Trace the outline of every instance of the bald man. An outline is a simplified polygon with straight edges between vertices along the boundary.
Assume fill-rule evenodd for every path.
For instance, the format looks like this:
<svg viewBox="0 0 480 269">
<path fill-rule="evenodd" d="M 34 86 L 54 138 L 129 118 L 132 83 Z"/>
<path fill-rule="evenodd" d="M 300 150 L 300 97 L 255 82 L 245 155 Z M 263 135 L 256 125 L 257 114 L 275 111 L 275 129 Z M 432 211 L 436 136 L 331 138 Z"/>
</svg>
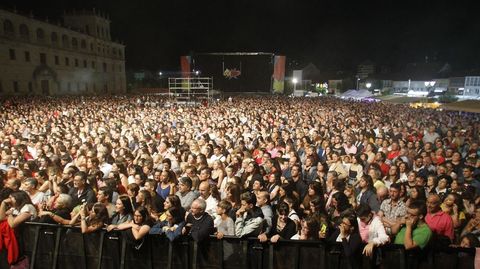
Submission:
<svg viewBox="0 0 480 269">
<path fill-rule="evenodd" d="M 200 184 L 199 188 L 200 198 L 204 200 L 206 203 L 206 209 L 205 211 L 214 218 L 216 217 L 216 209 L 218 202 L 218 200 L 213 197 L 211 191 L 211 187 L 208 181 L 202 181 Z"/>
</svg>

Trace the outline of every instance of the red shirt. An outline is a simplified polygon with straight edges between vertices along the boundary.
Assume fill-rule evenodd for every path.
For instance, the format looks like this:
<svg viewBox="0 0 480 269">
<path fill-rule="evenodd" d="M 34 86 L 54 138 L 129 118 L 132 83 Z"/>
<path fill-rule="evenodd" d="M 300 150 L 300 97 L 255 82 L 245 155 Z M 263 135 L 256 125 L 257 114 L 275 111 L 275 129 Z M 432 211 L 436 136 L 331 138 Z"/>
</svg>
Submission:
<svg viewBox="0 0 480 269">
<path fill-rule="evenodd" d="M 440 211 L 433 214 L 429 213 L 426 215 L 425 220 L 427 224 L 432 231 L 433 232 L 447 237 L 451 239 L 452 241 L 454 238 L 454 231 L 453 222 L 451 216 L 440 210 Z"/>
</svg>

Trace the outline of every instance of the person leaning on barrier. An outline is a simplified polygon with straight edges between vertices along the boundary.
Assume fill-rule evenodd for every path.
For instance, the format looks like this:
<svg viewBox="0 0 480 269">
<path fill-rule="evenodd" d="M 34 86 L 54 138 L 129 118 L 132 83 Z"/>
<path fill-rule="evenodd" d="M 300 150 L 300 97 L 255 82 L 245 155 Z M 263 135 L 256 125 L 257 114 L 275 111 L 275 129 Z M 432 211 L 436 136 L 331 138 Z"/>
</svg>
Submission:
<svg viewBox="0 0 480 269">
<path fill-rule="evenodd" d="M 35 207 L 32 203 L 27 193 L 23 191 L 15 191 L 10 194 L 8 198 L 2 201 L 0 205 L 0 221 L 6 221 L 11 228 L 14 228 L 23 223 L 27 221 L 31 221 L 37 217 L 37 211 Z"/>
<path fill-rule="evenodd" d="M 213 218 L 209 214 L 205 212 L 206 206 L 205 200 L 199 198 L 193 201 L 191 206 L 190 211 L 186 218 L 186 222 L 185 226 L 182 230 L 182 234 L 192 237 L 195 241 L 199 242 L 208 239 L 209 235 L 213 234 L 214 229 L 214 225 Z"/>
<path fill-rule="evenodd" d="M 407 209 L 407 213 L 406 217 L 402 220 L 403 226 L 396 236 L 394 242 L 394 244 L 404 245 L 406 250 L 413 249 L 418 247 L 422 249 L 427 245 L 432 235 L 432 232 L 429 227 L 425 222 L 425 218 L 427 211 L 425 204 L 419 201 L 411 203 Z M 396 225 L 392 227 L 392 231 L 395 235 L 395 233 L 400 226 Z"/>
<path fill-rule="evenodd" d="M 264 217 L 261 209 L 256 206 L 256 197 L 253 193 L 246 192 L 241 195 L 241 207 L 237 210 L 236 214 L 235 227 L 235 235 L 239 237 L 258 236 L 263 228 Z"/>
<path fill-rule="evenodd" d="M 139 206 L 134 212 L 132 221 L 122 223 L 117 226 L 114 230 L 125 230 L 126 232 L 127 240 L 133 242 L 134 246 L 137 250 L 140 249 L 143 244 L 143 239 L 149 232 L 153 224 L 148 211 L 144 206 Z"/>
<path fill-rule="evenodd" d="M 276 243 L 280 239 L 289 239 L 296 234 L 296 225 L 294 221 L 288 217 L 289 212 L 290 210 L 288 204 L 282 201 L 277 208 L 276 215 L 272 219 L 272 227 L 269 233 L 264 232 L 257 237 L 262 242 L 266 242 L 270 238 L 271 243 Z"/>
<path fill-rule="evenodd" d="M 232 206 L 230 202 L 226 200 L 221 200 L 217 205 L 217 216 L 214 221 L 214 226 L 216 230 L 216 234 L 217 239 L 222 239 L 225 235 L 230 236 L 234 236 L 235 234 L 235 226 L 234 221 L 230 218 L 228 214 L 229 212 L 232 208 Z"/>
<path fill-rule="evenodd" d="M 328 241 L 332 243 L 341 243 L 344 256 L 350 258 L 356 255 L 360 249 L 362 240 L 360 235 L 357 220 L 356 214 L 351 210 L 346 210 L 340 217 L 341 221 L 337 228 L 329 237 Z"/>
<path fill-rule="evenodd" d="M 51 211 L 47 211 L 40 208 L 39 213 L 39 218 L 36 222 L 44 223 L 59 224 L 68 225 L 70 222 L 70 215 L 72 198 L 67 194 L 61 193 L 63 194 L 59 194 L 54 207 Z"/>
<path fill-rule="evenodd" d="M 128 196 L 129 195 L 120 195 L 116 202 L 115 209 L 115 213 L 111 221 L 111 223 L 107 228 L 108 232 L 114 229 L 119 225 L 123 223 L 130 222 L 133 218 L 133 210 L 132 205 Z"/>
<path fill-rule="evenodd" d="M 390 240 L 386 232 L 380 217 L 375 215 L 367 204 L 360 204 L 356 210 L 359 229 L 362 240 L 365 243 L 367 243 L 363 250 L 363 254 L 367 256 L 372 256 L 373 252 L 373 248 L 386 244 Z"/>
<path fill-rule="evenodd" d="M 82 233 L 91 233 L 96 231 L 102 228 L 106 225 L 108 225 L 109 219 L 108 215 L 108 211 L 105 205 L 100 203 L 96 203 L 89 209 L 89 204 L 83 205 L 79 208 L 79 212 L 74 216 L 70 222 L 72 224 L 76 223 L 78 218 L 80 217 L 80 225 Z"/>
</svg>

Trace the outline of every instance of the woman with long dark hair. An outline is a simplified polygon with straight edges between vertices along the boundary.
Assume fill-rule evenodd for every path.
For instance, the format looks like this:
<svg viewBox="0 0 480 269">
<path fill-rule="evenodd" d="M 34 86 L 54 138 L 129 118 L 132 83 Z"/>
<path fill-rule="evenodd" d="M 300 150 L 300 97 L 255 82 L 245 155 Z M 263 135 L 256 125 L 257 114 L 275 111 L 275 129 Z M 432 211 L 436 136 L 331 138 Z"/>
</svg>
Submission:
<svg viewBox="0 0 480 269">
<path fill-rule="evenodd" d="M 0 221 L 6 220 L 8 224 L 12 229 L 23 223 L 27 221 L 31 221 L 37 217 L 37 211 L 35 207 L 32 203 L 29 196 L 26 192 L 22 191 L 15 191 L 10 194 L 8 198 L 2 201 L 0 207 Z"/>
<path fill-rule="evenodd" d="M 373 185 L 373 181 L 371 176 L 369 175 L 363 175 L 360 180 L 359 183 L 359 189 L 360 189 L 359 193 L 357 197 L 357 204 L 365 203 L 368 204 L 373 211 L 378 212 L 380 208 L 379 202 L 378 202 L 375 189 Z"/>
<path fill-rule="evenodd" d="M 132 221 L 123 223 L 117 226 L 116 230 L 126 230 L 127 232 L 126 234 L 128 239 L 134 243 L 134 246 L 137 250 L 140 249 L 143 244 L 143 240 L 144 236 L 148 234 L 153 224 L 150 218 L 150 215 L 146 207 L 140 206 L 134 211 L 134 217 Z"/>
<path fill-rule="evenodd" d="M 81 205 L 79 212 L 71 219 L 71 225 L 77 222 L 78 217 L 80 217 L 80 225 L 82 233 L 91 233 L 96 231 L 100 229 L 109 224 L 109 220 L 108 211 L 105 205 L 100 203 L 93 204 Z"/>
<path fill-rule="evenodd" d="M 111 230 L 116 228 L 119 225 L 123 223 L 131 221 L 133 218 L 133 209 L 131 204 L 130 199 L 127 195 L 120 195 L 116 202 L 116 212 L 113 216 L 111 223 L 112 224 L 107 227 L 107 230 Z"/>
</svg>

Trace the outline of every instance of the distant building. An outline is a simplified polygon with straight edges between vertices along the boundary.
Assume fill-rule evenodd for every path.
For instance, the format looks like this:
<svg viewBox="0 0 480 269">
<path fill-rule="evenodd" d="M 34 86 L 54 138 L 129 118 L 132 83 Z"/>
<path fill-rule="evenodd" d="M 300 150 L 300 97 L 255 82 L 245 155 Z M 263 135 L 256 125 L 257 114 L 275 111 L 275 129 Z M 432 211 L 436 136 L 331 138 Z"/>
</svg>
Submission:
<svg viewBox="0 0 480 269">
<path fill-rule="evenodd" d="M 448 92 L 452 94 L 459 95 L 457 94 L 463 95 L 464 90 L 465 86 L 465 77 L 463 76 L 459 77 L 453 77 L 449 79 L 450 81 L 449 85 L 448 86 Z"/>
<path fill-rule="evenodd" d="M 56 25 L 48 22 L 35 19 L 31 16 L 25 16 L 5 10 L 0 10 L 0 95 L 63 95 L 86 94 L 121 93 L 126 92 L 125 61 L 124 45 L 111 41 L 110 30 L 110 20 L 94 11 L 64 14 L 64 26 Z"/>
<path fill-rule="evenodd" d="M 357 77 L 361 79 L 365 79 L 365 78 L 369 77 L 369 75 L 375 74 L 375 65 L 374 63 L 370 61 L 367 61 L 363 63 L 359 65 L 358 64 L 357 73 Z"/>
<path fill-rule="evenodd" d="M 465 79 L 465 84 L 464 88 L 463 95 L 468 96 L 473 96 L 477 97 L 480 96 L 480 76 L 466 76 Z"/>
</svg>

